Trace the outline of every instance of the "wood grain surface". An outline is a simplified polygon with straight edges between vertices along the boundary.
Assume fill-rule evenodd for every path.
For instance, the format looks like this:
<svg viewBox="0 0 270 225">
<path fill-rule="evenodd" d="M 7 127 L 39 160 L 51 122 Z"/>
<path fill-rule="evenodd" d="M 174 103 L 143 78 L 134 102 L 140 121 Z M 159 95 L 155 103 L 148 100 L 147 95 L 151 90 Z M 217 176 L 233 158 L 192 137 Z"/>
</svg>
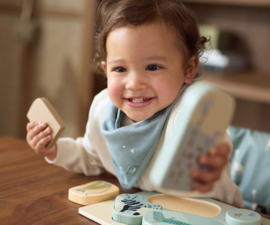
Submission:
<svg viewBox="0 0 270 225">
<path fill-rule="evenodd" d="M 78 213 L 79 205 L 68 200 L 68 189 L 82 184 L 97 180 L 105 180 L 119 186 L 117 179 L 108 173 L 95 177 L 91 177 L 66 171 L 64 169 L 48 164 L 43 157 L 35 154 L 27 144 L 25 140 L 8 137 L 1 137 L 0 140 L 0 225 L 6 225 L 17 224 L 21 225 L 62 224 L 96 224 L 96 223 L 82 216 Z M 135 188 L 128 191 L 128 193 L 138 192 L 141 190 Z M 123 193 L 126 192 L 122 190 L 119 192 Z"/>
</svg>

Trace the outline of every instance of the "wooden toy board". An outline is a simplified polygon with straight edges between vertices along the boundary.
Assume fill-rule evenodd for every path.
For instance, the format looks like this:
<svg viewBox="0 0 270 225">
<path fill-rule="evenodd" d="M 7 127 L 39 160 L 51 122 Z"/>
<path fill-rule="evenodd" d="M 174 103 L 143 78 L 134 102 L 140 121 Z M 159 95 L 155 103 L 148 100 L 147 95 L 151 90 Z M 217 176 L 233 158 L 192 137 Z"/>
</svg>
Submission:
<svg viewBox="0 0 270 225">
<path fill-rule="evenodd" d="M 225 221 L 226 213 L 230 210 L 243 210 L 209 198 L 177 198 L 154 192 L 138 192 L 140 193 L 130 195 L 131 197 L 137 195 L 142 197 L 155 205 L 156 210 L 149 209 L 148 211 L 146 210 L 141 224 L 145 225 L 154 224 L 170 224 L 193 225 L 228 225 Z M 80 214 L 102 225 L 112 225 L 133 224 L 131 223 L 121 223 L 113 220 L 113 216 L 115 216 L 115 199 L 106 201 L 86 206 L 79 208 L 79 214 Z M 270 220 L 262 218 L 262 225 L 270 225 Z M 146 215 L 152 213 L 152 210 L 157 216 L 156 221 L 153 220 L 153 215 Z M 158 204 L 162 205 L 162 210 L 157 209 Z M 159 219 L 158 215 L 162 215 L 162 220 L 157 220 Z M 255 224 L 257 223 L 240 223 L 242 224 Z M 199 220 L 199 224 L 195 222 Z M 258 214 L 254 212 L 253 215 Z M 129 194 L 121 194 L 124 195 L 129 195 Z M 233 223 L 236 224 L 241 224 L 239 223 Z"/>
</svg>

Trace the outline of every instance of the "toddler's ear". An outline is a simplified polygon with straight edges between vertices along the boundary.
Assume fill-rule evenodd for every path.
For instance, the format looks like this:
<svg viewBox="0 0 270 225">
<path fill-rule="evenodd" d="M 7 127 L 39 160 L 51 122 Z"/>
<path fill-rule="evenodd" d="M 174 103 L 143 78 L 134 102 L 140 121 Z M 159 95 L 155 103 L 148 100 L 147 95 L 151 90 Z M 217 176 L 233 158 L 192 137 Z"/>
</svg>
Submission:
<svg viewBox="0 0 270 225">
<path fill-rule="evenodd" d="M 104 71 L 107 76 L 107 72 L 106 63 L 105 61 L 102 61 L 101 64 Z"/>
<path fill-rule="evenodd" d="M 197 56 L 192 56 L 189 60 L 185 68 L 184 73 L 185 78 L 184 81 L 186 84 L 190 84 L 197 73 L 198 66 L 199 62 L 199 60 Z"/>
</svg>

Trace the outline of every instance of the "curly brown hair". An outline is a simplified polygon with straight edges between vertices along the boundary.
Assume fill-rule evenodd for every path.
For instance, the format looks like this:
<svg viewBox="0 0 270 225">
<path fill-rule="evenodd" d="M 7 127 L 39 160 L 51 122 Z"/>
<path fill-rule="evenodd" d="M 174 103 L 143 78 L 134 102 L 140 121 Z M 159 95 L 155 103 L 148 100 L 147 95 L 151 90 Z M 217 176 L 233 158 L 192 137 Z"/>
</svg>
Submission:
<svg viewBox="0 0 270 225">
<path fill-rule="evenodd" d="M 157 22 L 163 23 L 174 29 L 175 32 L 179 41 L 177 44 L 184 55 L 185 63 L 189 60 L 191 56 L 195 56 L 199 57 L 205 48 L 205 43 L 208 41 L 206 37 L 200 35 L 197 23 L 197 20 L 193 12 L 183 5 L 180 0 L 101 0 L 98 7 L 97 22 L 97 26 L 95 39 L 96 47 L 96 53 L 94 59 L 100 71 L 102 71 L 101 61 L 106 61 L 107 54 L 106 47 L 106 41 L 109 33 L 114 29 L 126 26 L 134 26 L 134 27 L 146 24 Z M 197 73 L 196 77 L 198 77 Z"/>
</svg>

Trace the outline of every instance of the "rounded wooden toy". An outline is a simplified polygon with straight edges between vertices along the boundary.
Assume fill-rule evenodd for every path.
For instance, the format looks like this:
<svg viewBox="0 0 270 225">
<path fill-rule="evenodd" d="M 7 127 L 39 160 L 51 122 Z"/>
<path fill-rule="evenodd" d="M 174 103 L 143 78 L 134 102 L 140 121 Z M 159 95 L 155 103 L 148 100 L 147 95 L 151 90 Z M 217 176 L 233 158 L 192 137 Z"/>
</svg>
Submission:
<svg viewBox="0 0 270 225">
<path fill-rule="evenodd" d="M 108 200 L 113 199 L 119 194 L 119 188 L 115 185 L 108 182 L 102 181 L 96 181 L 88 183 L 87 183 L 83 185 L 77 186 L 69 189 L 68 198 L 69 200 L 82 205 L 88 205 Z"/>
</svg>

